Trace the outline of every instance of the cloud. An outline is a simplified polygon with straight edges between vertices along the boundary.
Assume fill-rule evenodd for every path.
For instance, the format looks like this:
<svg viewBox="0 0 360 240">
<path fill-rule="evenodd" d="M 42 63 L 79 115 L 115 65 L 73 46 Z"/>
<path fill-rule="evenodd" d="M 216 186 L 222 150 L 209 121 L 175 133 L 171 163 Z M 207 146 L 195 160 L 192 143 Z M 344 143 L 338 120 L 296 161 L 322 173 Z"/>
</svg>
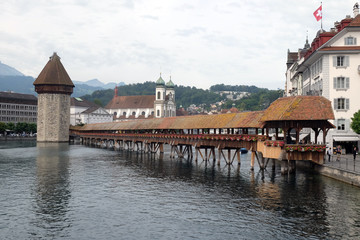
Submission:
<svg viewBox="0 0 360 240">
<path fill-rule="evenodd" d="M 204 33 L 206 32 L 206 29 L 202 27 L 191 27 L 193 28 L 185 29 L 180 29 L 176 30 L 176 34 L 179 36 L 183 36 L 186 37 L 197 34 Z"/>
<path fill-rule="evenodd" d="M 145 19 L 155 20 L 159 20 L 160 19 L 156 16 L 148 15 L 146 15 L 141 16 Z"/>
</svg>

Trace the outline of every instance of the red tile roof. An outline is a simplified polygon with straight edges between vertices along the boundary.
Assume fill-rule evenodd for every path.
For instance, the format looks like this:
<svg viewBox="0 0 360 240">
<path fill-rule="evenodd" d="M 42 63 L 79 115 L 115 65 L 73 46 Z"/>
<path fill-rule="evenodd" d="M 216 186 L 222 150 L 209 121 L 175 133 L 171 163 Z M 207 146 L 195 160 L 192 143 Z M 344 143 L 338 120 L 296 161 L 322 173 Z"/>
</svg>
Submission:
<svg viewBox="0 0 360 240">
<path fill-rule="evenodd" d="M 336 46 L 332 47 L 325 47 L 319 50 L 320 51 L 340 51 L 355 50 L 360 50 L 360 46 Z"/>
<path fill-rule="evenodd" d="M 117 96 L 112 99 L 106 106 L 105 108 L 108 109 L 126 109 L 133 108 L 131 109 L 146 108 L 154 108 L 155 95 L 141 95 L 137 96 Z"/>
<path fill-rule="evenodd" d="M 360 25 L 360 14 L 359 14 L 354 18 L 353 18 L 351 22 L 350 22 L 348 26 L 353 27 L 359 27 Z"/>
</svg>

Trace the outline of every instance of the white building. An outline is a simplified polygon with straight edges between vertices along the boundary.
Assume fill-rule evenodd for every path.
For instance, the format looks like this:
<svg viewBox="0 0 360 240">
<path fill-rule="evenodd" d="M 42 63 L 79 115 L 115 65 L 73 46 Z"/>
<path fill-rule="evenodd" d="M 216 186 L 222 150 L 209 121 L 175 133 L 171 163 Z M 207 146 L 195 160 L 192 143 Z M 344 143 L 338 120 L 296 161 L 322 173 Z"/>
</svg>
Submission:
<svg viewBox="0 0 360 240">
<path fill-rule="evenodd" d="M 100 123 L 107 122 L 112 122 L 113 120 L 113 116 L 103 108 L 95 104 L 84 99 L 78 98 L 71 98 L 70 109 L 70 124 L 72 125 L 85 124 Z"/>
<path fill-rule="evenodd" d="M 32 123 L 37 123 L 37 97 L 33 95 L 29 94 L 25 94 L 9 92 L 0 92 L 0 122 L 8 123 L 12 122 L 13 123 L 23 122 Z"/>
<path fill-rule="evenodd" d="M 156 83 L 155 95 L 122 96 L 118 96 L 118 91 L 117 87 L 115 88 L 114 95 L 113 99 L 107 104 L 105 108 L 114 116 L 115 121 L 119 121 L 129 119 L 135 119 L 150 118 L 154 117 L 158 118 L 176 116 L 176 112 L 175 95 L 174 85 L 171 79 L 165 84 L 165 83 L 160 74 L 160 76 Z"/>
<path fill-rule="evenodd" d="M 320 95 L 325 97 L 332 101 L 335 118 L 332 122 L 337 129 L 330 130 L 326 139 L 326 143 L 331 147 L 340 144 L 347 153 L 351 152 L 352 146 L 359 146 L 359 136 L 350 129 L 351 116 L 360 109 L 360 23 L 359 6 L 355 3 L 354 10 L 354 17 L 347 16 L 340 22 L 335 22 L 335 26 L 328 32 L 320 30 L 310 46 L 307 42 L 302 49 L 297 52 L 288 52 L 288 56 L 285 89 L 285 96 L 298 95 Z"/>
</svg>

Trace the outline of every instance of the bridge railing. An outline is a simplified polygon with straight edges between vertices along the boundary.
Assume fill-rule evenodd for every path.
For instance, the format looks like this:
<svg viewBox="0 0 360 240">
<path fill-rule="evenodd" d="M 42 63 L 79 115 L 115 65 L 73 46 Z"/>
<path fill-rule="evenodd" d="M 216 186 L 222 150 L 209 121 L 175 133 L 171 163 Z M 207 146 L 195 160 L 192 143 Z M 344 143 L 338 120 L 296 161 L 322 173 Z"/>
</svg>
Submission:
<svg viewBox="0 0 360 240">
<path fill-rule="evenodd" d="M 177 139 L 205 140 L 215 140 L 238 141 L 246 141 L 250 142 L 261 141 L 265 141 L 267 137 L 264 135 L 237 134 L 181 134 L 159 133 L 89 133 L 79 132 L 78 135 L 86 137 L 86 136 L 101 137 L 109 137 L 107 138 L 116 137 L 139 138 L 144 138 L 149 139 L 154 138 Z"/>
</svg>

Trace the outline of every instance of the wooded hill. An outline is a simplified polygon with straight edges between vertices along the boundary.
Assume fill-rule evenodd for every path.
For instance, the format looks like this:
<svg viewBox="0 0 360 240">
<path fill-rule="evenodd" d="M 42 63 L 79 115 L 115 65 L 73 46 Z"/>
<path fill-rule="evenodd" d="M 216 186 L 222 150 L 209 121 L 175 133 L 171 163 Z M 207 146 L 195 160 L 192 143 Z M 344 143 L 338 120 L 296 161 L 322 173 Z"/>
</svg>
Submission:
<svg viewBox="0 0 360 240">
<path fill-rule="evenodd" d="M 234 102 L 237 108 L 242 111 L 248 111 L 261 110 L 267 108 L 270 104 L 272 102 L 281 96 L 282 91 L 278 90 L 269 90 L 265 88 L 258 88 L 254 86 L 233 86 L 221 84 L 219 85 L 215 85 L 210 88 L 212 90 L 207 90 L 199 89 L 195 87 L 175 86 L 176 98 L 176 103 L 177 107 L 183 106 L 185 109 L 192 104 L 198 105 L 203 105 L 206 109 L 210 110 L 210 105 L 223 100 L 226 102 L 222 108 L 231 108 Z M 156 84 L 153 82 L 146 82 L 144 83 L 131 84 L 118 87 L 118 95 L 121 96 L 144 95 L 155 95 Z M 109 89 L 107 90 L 98 90 L 90 94 L 82 96 L 81 98 L 94 102 L 104 107 L 114 96 L 114 89 Z M 251 92 L 250 96 L 241 99 L 236 101 L 226 99 L 213 91 L 232 91 Z M 235 89 L 244 89 L 242 90 L 233 90 Z"/>
</svg>

